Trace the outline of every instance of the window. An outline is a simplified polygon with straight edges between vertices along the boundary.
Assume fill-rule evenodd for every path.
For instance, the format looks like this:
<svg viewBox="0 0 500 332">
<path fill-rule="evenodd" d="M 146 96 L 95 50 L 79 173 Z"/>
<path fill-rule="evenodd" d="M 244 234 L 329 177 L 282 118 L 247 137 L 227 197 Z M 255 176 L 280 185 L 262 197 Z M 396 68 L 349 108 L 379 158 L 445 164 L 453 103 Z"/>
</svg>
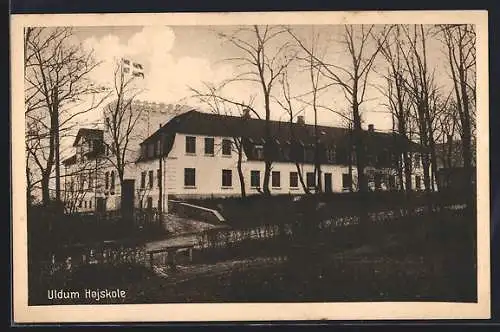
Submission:
<svg viewBox="0 0 500 332">
<path fill-rule="evenodd" d="M 92 208 L 92 200 L 89 200 L 89 208 Z"/>
<path fill-rule="evenodd" d="M 83 202 L 84 201 L 80 200 L 78 206 L 80 208 L 82 208 L 82 204 Z"/>
<path fill-rule="evenodd" d="M 109 172 L 105 172 L 105 188 L 106 190 L 109 189 Z"/>
<path fill-rule="evenodd" d="M 231 155 L 231 152 L 232 144 L 231 140 L 227 139 L 223 139 L 222 142 L 222 154 L 225 155 Z"/>
<path fill-rule="evenodd" d="M 290 187 L 293 188 L 297 188 L 298 186 L 298 173 L 296 172 L 290 172 Z"/>
<path fill-rule="evenodd" d="M 307 186 L 308 188 L 315 187 L 315 177 L 313 172 L 307 172 L 306 176 L 306 180 Z"/>
<path fill-rule="evenodd" d="M 84 201 L 84 208 L 87 208 L 87 201 Z"/>
<path fill-rule="evenodd" d="M 196 184 L 195 172 L 195 168 L 185 168 L 184 171 L 184 185 L 187 186 L 194 187 Z"/>
<path fill-rule="evenodd" d="M 160 156 L 161 154 L 161 139 L 159 139 L 156 143 L 156 150 L 155 155 Z"/>
<path fill-rule="evenodd" d="M 421 177 L 419 176 L 415 176 L 415 187 L 417 190 L 421 190 Z"/>
<path fill-rule="evenodd" d="M 150 158 L 154 157 L 155 148 L 155 144 L 153 143 L 149 143 L 148 146 L 148 158 Z"/>
<path fill-rule="evenodd" d="M 114 192 L 115 188 L 115 175 L 114 171 L 111 171 L 110 188 L 112 193 Z"/>
<path fill-rule="evenodd" d="M 280 172 L 278 171 L 274 171 L 271 173 L 272 187 L 280 187 Z"/>
<path fill-rule="evenodd" d="M 225 187 L 231 187 L 232 185 L 232 170 L 222 170 L 222 186 Z"/>
<path fill-rule="evenodd" d="M 153 187 L 154 178 L 154 174 L 152 170 L 150 170 L 148 176 L 149 174 L 149 188 L 152 189 Z"/>
<path fill-rule="evenodd" d="M 206 137 L 205 140 L 205 148 L 204 146 L 205 154 L 208 155 L 214 155 L 214 138 L 210 137 Z"/>
<path fill-rule="evenodd" d="M 161 170 L 159 169 L 157 169 L 157 186 L 160 187 L 161 185 Z"/>
<path fill-rule="evenodd" d="M 196 152 L 196 137 L 192 136 L 186 136 L 186 145 L 185 150 L 186 148 L 186 153 L 191 154 L 195 154 Z"/>
<path fill-rule="evenodd" d="M 143 189 L 145 188 L 146 174 L 146 172 L 144 171 L 142 172 L 141 173 L 141 177 L 140 188 Z"/>
<path fill-rule="evenodd" d="M 82 174 L 80 177 L 80 188 L 79 186 L 80 191 L 83 191 L 84 190 L 85 180 L 85 176 Z"/>
<path fill-rule="evenodd" d="M 91 171 L 89 171 L 89 188 L 90 190 L 93 186 L 93 176 Z"/>
<path fill-rule="evenodd" d="M 251 187 L 260 187 L 260 171 L 256 170 L 252 170 L 250 174 L 250 177 Z"/>
<path fill-rule="evenodd" d="M 348 174 L 342 174 L 342 187 L 347 190 L 351 188 L 352 183 L 352 179 L 350 175 Z"/>
<path fill-rule="evenodd" d="M 330 164 L 331 163 L 335 162 L 335 148 L 329 148 L 327 151 L 327 160 Z"/>
<path fill-rule="evenodd" d="M 263 146 L 261 145 L 255 145 L 253 149 L 253 154 L 255 158 L 259 160 L 263 160 L 264 159 Z"/>
</svg>

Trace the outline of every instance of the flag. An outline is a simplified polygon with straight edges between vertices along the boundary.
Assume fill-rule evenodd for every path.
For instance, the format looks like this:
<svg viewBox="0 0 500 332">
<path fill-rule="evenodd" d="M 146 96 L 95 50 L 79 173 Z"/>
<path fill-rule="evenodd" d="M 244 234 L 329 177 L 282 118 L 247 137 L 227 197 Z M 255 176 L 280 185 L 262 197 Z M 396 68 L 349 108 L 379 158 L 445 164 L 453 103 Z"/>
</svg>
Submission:
<svg viewBox="0 0 500 332">
<path fill-rule="evenodd" d="M 130 75 L 134 77 L 139 77 L 144 78 L 144 69 L 142 64 L 136 62 L 132 62 L 131 60 L 124 58 L 122 58 L 122 73 L 126 75 Z"/>
<path fill-rule="evenodd" d="M 133 70 L 132 75 L 136 77 L 140 77 L 144 78 L 144 73 L 142 64 L 134 62 L 132 65 L 134 69 Z"/>
</svg>

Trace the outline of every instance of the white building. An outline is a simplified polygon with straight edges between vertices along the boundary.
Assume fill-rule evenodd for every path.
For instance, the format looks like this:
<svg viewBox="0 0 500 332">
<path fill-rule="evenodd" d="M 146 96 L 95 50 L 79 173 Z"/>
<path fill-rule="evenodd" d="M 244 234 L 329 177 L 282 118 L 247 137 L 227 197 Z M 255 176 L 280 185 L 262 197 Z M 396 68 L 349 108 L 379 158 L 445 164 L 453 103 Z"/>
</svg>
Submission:
<svg viewBox="0 0 500 332">
<path fill-rule="evenodd" d="M 205 113 L 192 110 L 175 117 L 141 143 L 141 153 L 137 163 L 136 186 L 138 206 L 156 208 L 159 201 L 165 203 L 166 197 L 183 199 L 188 198 L 236 196 L 242 194 L 238 169 L 238 146 L 242 146 L 241 168 L 247 195 L 256 194 L 262 190 L 265 166 L 264 158 L 265 132 L 265 121 L 248 117 L 238 117 Z M 317 186 L 317 178 L 314 165 L 315 127 L 304 123 L 301 118 L 297 123 L 270 121 L 270 128 L 273 141 L 269 144 L 273 159 L 269 184 L 270 194 L 303 194 L 304 190 L 300 180 L 299 172 L 306 186 L 313 192 Z M 421 188 L 422 169 L 418 154 L 420 146 L 395 134 L 376 132 L 372 126 L 365 132 L 369 162 L 365 170 L 369 181 L 369 187 L 375 190 L 399 189 L 401 185 L 393 159 L 405 149 L 414 155 L 412 180 L 414 189 Z M 350 132 L 343 128 L 316 126 L 319 145 L 321 190 L 325 192 L 348 192 L 351 182 L 356 191 L 357 172 L 354 157 L 350 140 Z M 163 194 L 160 200 L 159 192 L 161 187 Z"/>
<path fill-rule="evenodd" d="M 80 128 L 73 143 L 74 153 L 63 161 L 62 182 L 64 190 L 62 195 L 68 212 L 87 212 L 116 210 L 120 208 L 122 192 L 117 168 L 115 166 L 111 135 L 105 124 L 109 116 L 106 111 L 107 104 L 103 110 L 103 117 L 99 128 Z M 140 173 L 141 166 L 135 162 L 140 155 L 140 143 L 173 117 L 185 111 L 185 106 L 179 105 L 172 105 L 134 101 L 132 105 L 131 111 L 140 116 L 134 124 L 132 132 L 128 136 L 129 142 L 125 154 L 124 181 L 129 183 L 136 178 L 136 174 Z M 140 192 L 133 192 L 132 198 L 137 197 Z"/>
</svg>

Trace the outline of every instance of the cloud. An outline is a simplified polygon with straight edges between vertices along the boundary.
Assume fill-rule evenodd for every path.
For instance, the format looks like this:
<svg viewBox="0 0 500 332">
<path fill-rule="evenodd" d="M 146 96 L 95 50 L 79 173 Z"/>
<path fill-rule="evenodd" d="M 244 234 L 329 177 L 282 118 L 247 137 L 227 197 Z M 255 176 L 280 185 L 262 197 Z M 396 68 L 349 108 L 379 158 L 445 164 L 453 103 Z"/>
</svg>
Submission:
<svg viewBox="0 0 500 332">
<path fill-rule="evenodd" d="M 144 68 L 145 78 L 136 84 L 145 91 L 137 98 L 151 101 L 173 103 L 190 95 L 189 86 L 198 87 L 203 81 L 219 82 L 231 75 L 233 67 L 226 65 L 212 66 L 209 60 L 205 58 L 187 56 L 176 58 L 171 53 L 176 41 L 175 31 L 168 27 L 144 27 L 143 29 L 126 40 L 121 40 L 117 35 L 106 35 L 99 39 L 94 37 L 83 40 L 83 46 L 93 51 L 96 58 L 101 63 L 91 77 L 100 84 L 110 85 L 113 80 L 113 73 L 117 61 L 124 57 L 143 64 Z"/>
</svg>

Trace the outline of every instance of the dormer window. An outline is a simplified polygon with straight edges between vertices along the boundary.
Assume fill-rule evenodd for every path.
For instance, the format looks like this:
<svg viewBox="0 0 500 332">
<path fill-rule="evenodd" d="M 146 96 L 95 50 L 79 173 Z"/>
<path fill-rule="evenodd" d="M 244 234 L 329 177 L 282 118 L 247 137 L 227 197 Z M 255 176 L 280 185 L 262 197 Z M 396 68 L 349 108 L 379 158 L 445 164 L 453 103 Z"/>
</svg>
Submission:
<svg viewBox="0 0 500 332">
<path fill-rule="evenodd" d="M 255 146 L 254 147 L 254 155 L 256 159 L 263 159 L 264 157 L 264 153 L 263 146 L 261 145 L 257 145 Z"/>
<path fill-rule="evenodd" d="M 155 148 L 155 144 L 154 143 L 150 143 L 147 146 L 148 150 L 148 154 L 147 157 L 150 158 L 154 157 Z"/>
<path fill-rule="evenodd" d="M 327 161 L 330 163 L 334 163 L 336 155 L 335 146 L 334 146 L 327 149 Z"/>
</svg>

